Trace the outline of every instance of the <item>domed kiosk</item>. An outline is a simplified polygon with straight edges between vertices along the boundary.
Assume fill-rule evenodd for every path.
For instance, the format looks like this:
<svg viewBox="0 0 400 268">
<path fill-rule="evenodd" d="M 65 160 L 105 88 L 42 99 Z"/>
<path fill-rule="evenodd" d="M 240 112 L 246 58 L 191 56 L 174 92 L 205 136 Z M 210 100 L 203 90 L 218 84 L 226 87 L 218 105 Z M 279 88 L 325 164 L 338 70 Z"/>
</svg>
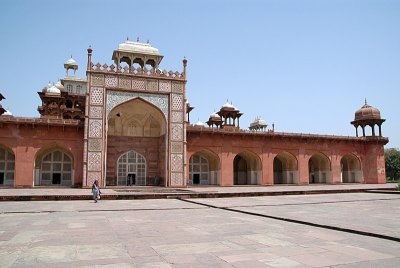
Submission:
<svg viewBox="0 0 400 268">
<path fill-rule="evenodd" d="M 379 137 L 382 137 L 381 125 L 386 120 L 381 118 L 380 112 L 378 109 L 371 106 L 367 104 L 367 100 L 365 100 L 365 104 L 358 110 L 356 111 L 354 120 L 350 123 L 353 124 L 356 129 L 356 135 L 358 138 L 358 127 L 360 126 L 362 129 L 363 137 L 366 137 L 365 128 L 366 126 L 370 126 L 372 131 L 372 137 L 375 137 L 375 125 L 378 125 L 379 129 Z"/>
</svg>

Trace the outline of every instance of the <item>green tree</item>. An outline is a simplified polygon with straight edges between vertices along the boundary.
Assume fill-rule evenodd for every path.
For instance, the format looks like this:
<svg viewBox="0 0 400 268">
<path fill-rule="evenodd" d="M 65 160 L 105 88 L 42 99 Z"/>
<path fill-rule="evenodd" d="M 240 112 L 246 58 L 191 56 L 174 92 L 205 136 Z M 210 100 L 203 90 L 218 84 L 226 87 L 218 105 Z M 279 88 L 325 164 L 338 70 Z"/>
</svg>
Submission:
<svg viewBox="0 0 400 268">
<path fill-rule="evenodd" d="M 385 160 L 386 174 L 388 178 L 389 176 L 391 180 L 400 180 L 400 150 L 395 148 L 388 148 L 390 149 L 385 149 Z"/>
</svg>

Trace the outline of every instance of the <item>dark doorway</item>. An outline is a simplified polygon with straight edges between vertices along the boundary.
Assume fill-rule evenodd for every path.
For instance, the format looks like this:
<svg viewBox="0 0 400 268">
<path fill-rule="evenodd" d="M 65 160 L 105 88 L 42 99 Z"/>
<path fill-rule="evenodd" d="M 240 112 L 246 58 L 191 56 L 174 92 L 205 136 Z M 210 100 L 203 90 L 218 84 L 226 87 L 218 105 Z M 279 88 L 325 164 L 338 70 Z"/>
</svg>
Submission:
<svg viewBox="0 0 400 268">
<path fill-rule="evenodd" d="M 246 160 L 242 157 L 238 155 L 234 158 L 234 184 L 237 185 L 244 185 L 248 184 L 247 171 L 247 164 Z"/>
<path fill-rule="evenodd" d="M 61 173 L 53 173 L 52 180 L 52 184 L 61 184 Z"/>
<path fill-rule="evenodd" d="M 136 175 L 135 173 L 131 173 L 127 175 L 127 185 L 130 186 L 135 185 L 136 183 Z"/>
<path fill-rule="evenodd" d="M 200 174 L 196 173 L 198 174 L 194 173 L 196 174 L 193 174 L 193 184 L 200 184 Z"/>
<path fill-rule="evenodd" d="M 4 184 L 4 173 L 0 173 L 0 185 Z"/>
</svg>

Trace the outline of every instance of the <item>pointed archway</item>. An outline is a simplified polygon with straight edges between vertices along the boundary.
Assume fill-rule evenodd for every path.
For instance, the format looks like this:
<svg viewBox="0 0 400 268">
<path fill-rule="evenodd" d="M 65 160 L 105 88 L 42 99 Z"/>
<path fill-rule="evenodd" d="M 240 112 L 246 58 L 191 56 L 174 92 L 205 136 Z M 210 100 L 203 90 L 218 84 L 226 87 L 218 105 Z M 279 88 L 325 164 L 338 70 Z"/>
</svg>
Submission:
<svg viewBox="0 0 400 268">
<path fill-rule="evenodd" d="M 308 165 L 309 169 L 309 182 L 310 184 L 317 183 L 329 183 L 331 180 L 331 164 L 329 158 L 325 155 L 321 153 L 315 153 L 310 157 Z"/>
<path fill-rule="evenodd" d="M 204 150 L 199 151 L 194 154 L 190 157 L 189 164 L 189 185 L 218 185 L 220 182 L 220 161 L 218 156 L 214 153 L 208 150 L 204 149 Z"/>
<path fill-rule="evenodd" d="M 109 114 L 107 124 L 107 157 L 106 180 L 106 185 L 110 186 L 115 185 L 127 185 L 128 176 L 139 176 L 139 173 L 132 175 L 126 174 L 119 169 L 121 156 L 128 152 L 134 152 L 134 154 L 143 157 L 145 160 L 144 170 L 145 178 L 140 177 L 135 177 L 135 185 L 165 185 L 167 160 L 166 121 L 164 115 L 157 107 L 143 99 L 139 98 L 135 98 L 116 106 Z"/>
<path fill-rule="evenodd" d="M 298 166 L 296 157 L 291 154 L 287 152 L 283 152 L 279 154 L 274 158 L 273 166 L 274 172 L 274 184 L 294 184 L 298 183 Z"/>
<path fill-rule="evenodd" d="M 244 151 L 235 156 L 234 161 L 234 185 L 255 185 L 260 184 L 262 171 L 262 166 L 260 158 L 255 154 L 249 151 Z"/>
<path fill-rule="evenodd" d="M 5 186 L 9 186 L 13 187 L 14 185 L 14 178 L 15 160 L 15 156 L 12 150 L 1 145 L 0 146 L 0 187 Z"/>
<path fill-rule="evenodd" d="M 358 157 L 353 154 L 349 153 L 349 154 L 344 155 L 341 160 L 341 174 L 342 182 L 345 183 L 362 183 L 363 181 L 362 176 L 361 165 L 359 160 Z"/>
</svg>

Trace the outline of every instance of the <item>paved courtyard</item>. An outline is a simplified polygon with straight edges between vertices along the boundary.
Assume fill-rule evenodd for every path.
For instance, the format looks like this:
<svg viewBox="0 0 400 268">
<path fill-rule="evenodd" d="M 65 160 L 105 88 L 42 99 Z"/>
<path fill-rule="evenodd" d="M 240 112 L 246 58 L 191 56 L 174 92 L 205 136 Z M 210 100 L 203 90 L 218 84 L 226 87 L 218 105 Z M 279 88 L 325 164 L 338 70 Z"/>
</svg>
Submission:
<svg viewBox="0 0 400 268">
<path fill-rule="evenodd" d="M 0 267 L 400 267 L 400 195 L 365 193 L 280 196 L 179 200 L 175 199 L 141 200 L 102 200 L 98 203 L 87 201 L 0 202 Z M 311 226 L 314 224 L 323 224 L 326 228 Z M 348 231 L 362 231 L 361 236 Z M 287 221 L 298 220 L 301 224 Z M 341 231 L 328 228 L 345 229 Z"/>
</svg>

